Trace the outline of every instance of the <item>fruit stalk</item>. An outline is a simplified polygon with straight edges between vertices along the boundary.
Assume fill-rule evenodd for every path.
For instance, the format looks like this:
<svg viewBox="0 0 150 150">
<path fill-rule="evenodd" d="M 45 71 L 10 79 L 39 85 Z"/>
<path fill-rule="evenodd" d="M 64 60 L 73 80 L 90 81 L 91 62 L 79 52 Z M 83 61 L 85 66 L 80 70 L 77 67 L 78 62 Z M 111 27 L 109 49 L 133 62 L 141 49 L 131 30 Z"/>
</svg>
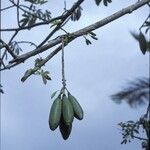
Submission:
<svg viewBox="0 0 150 150">
<path fill-rule="evenodd" d="M 65 94 L 66 83 L 65 76 L 64 66 L 65 68 L 64 63 L 64 39 L 62 37 L 62 85 L 63 83 L 62 93 Z"/>
</svg>

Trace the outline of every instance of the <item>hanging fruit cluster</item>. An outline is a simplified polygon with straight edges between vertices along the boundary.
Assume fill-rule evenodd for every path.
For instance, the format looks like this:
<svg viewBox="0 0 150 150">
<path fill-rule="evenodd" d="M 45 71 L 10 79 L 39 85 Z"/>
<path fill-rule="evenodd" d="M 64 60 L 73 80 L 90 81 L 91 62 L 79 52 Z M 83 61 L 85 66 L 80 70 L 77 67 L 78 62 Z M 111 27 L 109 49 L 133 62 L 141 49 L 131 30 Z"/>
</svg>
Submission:
<svg viewBox="0 0 150 150">
<path fill-rule="evenodd" d="M 72 129 L 72 124 L 75 116 L 78 120 L 82 120 L 83 118 L 83 110 L 79 103 L 74 96 L 71 95 L 70 92 L 67 92 L 67 96 L 65 93 L 60 93 L 59 95 L 54 101 L 51 107 L 49 118 L 49 126 L 52 131 L 54 131 L 59 125 L 59 129 L 64 140 L 68 139 L 68 138 L 70 134 Z"/>
<path fill-rule="evenodd" d="M 64 140 L 68 139 L 68 138 L 70 134 L 72 129 L 72 125 L 73 123 L 74 117 L 78 119 L 78 120 L 82 120 L 83 118 L 83 110 L 79 103 L 74 96 L 72 96 L 70 92 L 67 90 L 66 85 L 65 75 L 64 66 L 64 42 L 66 38 L 64 40 L 62 37 L 62 84 L 63 86 L 60 92 L 60 93 L 54 101 L 52 105 L 50 110 L 49 121 L 49 126 L 52 131 L 54 131 L 59 125 L 59 129 Z M 52 94 L 51 98 L 54 97 L 57 92 L 57 91 Z"/>
</svg>

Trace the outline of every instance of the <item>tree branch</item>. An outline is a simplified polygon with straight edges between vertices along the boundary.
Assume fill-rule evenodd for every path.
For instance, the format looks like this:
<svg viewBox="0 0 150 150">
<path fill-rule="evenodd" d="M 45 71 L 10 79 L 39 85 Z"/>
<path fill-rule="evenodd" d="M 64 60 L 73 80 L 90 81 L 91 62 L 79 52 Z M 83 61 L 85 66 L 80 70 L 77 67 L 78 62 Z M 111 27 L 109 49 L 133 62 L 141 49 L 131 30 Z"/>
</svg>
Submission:
<svg viewBox="0 0 150 150">
<path fill-rule="evenodd" d="M 147 141 L 148 139 L 136 136 L 133 135 L 134 138 L 141 140 Z"/>
<path fill-rule="evenodd" d="M 84 0 L 78 0 L 71 8 L 70 10 L 69 10 L 62 16 L 61 21 L 54 29 L 45 39 L 42 43 L 41 41 L 41 45 L 40 43 L 38 47 L 40 47 L 47 42 L 48 38 L 49 40 L 51 36 L 52 37 L 53 34 L 60 29 L 61 26 L 65 21 L 75 10 L 75 9 L 79 7 Z"/>
<path fill-rule="evenodd" d="M 6 48 L 4 53 L 8 51 L 9 54 L 10 52 L 10 55 L 14 58 L 16 58 L 17 57 L 9 47 L 2 39 L 0 39 L 0 43 L 2 43 L 2 45 Z M 2 55 L 2 61 L 3 59 L 4 55 L 3 57 Z"/>
<path fill-rule="evenodd" d="M 111 15 L 106 18 L 99 21 L 91 25 L 77 31 L 70 34 L 69 35 L 70 39 L 68 40 L 72 40 L 76 38 L 86 34 L 87 33 L 97 29 L 117 19 L 127 14 L 129 14 L 141 7 L 149 3 L 150 1 L 150 0 L 143 0 L 136 2 L 136 3 L 125 8 Z M 61 36 L 60 36 L 55 39 L 51 40 L 48 44 L 44 45 L 43 46 L 33 50 L 34 51 L 31 51 L 19 56 L 15 59 L 12 60 L 8 63 L 18 63 L 18 60 L 20 63 L 25 61 L 27 59 L 38 54 L 43 52 L 56 45 L 60 43 L 61 43 L 62 36 L 65 36 L 63 35 Z M 55 49 L 52 53 L 51 59 L 58 51 L 55 51 Z"/>
</svg>

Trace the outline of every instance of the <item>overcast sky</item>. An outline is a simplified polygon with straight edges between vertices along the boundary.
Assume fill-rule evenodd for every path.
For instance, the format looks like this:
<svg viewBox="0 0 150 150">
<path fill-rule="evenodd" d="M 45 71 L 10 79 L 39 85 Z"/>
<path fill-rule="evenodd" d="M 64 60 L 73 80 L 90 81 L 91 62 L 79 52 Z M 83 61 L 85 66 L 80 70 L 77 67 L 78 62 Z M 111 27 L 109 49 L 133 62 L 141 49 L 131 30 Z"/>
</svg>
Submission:
<svg viewBox="0 0 150 150">
<path fill-rule="evenodd" d="M 2 72 L 2 78 L 1 82 L 4 87 L 5 94 L 1 96 L 1 150 L 8 150 L 70 150 L 141 150 L 141 147 L 139 143 L 135 141 L 126 145 L 121 145 L 121 136 L 119 128 L 117 124 L 122 121 L 135 120 L 139 118 L 145 111 L 145 106 L 136 109 L 132 109 L 125 103 L 118 105 L 113 102 L 110 98 L 110 96 L 118 91 L 130 81 L 142 77 L 148 77 L 148 53 L 144 57 L 139 49 L 138 44 L 132 37 L 129 32 L 129 31 L 138 29 L 148 15 L 148 8 L 145 6 L 129 15 L 127 15 L 95 31 L 99 40 L 95 41 L 92 40 L 93 44 L 89 46 L 86 45 L 83 38 L 79 38 L 74 41 L 65 48 L 65 70 L 67 83 L 67 87 L 74 96 L 78 99 L 84 110 L 85 115 L 83 121 L 74 120 L 72 133 L 67 141 L 63 140 L 58 129 L 54 132 L 49 130 L 48 119 L 50 108 L 53 101 L 49 98 L 54 91 L 61 89 L 61 60 L 60 53 L 56 56 L 46 65 L 45 69 L 49 70 L 52 80 L 46 85 L 43 84 L 41 78 L 37 76 L 31 76 L 25 83 L 21 83 L 20 79 L 26 70 L 30 68 L 34 65 L 34 59 L 31 59 L 11 70 Z M 98 7 L 94 4 L 94 0 L 84 2 L 83 6 L 83 13 L 79 22 L 72 22 L 64 28 L 69 32 L 74 31 L 99 20 L 135 2 L 135 0 L 129 0 L 121 1 L 114 0 L 112 4 L 107 8 L 103 6 Z M 27 39 L 37 43 L 45 37 L 49 32 L 49 28 L 38 29 L 34 29 L 31 35 L 28 31 L 20 33 L 16 40 L 22 40 Z M 63 1 L 56 0 L 52 0 L 45 6 L 57 15 L 63 11 Z M 10 11 L 6 13 L 2 13 L 2 27 L 12 27 L 15 20 L 15 12 L 13 13 Z M 1 0 L 2 8 L 9 5 L 8 0 Z M 9 33 L 1 35 L 4 40 L 9 40 Z M 69 9 L 73 1 L 67 0 L 67 6 Z M 23 53 L 29 50 L 25 47 Z M 46 54 L 53 50 L 54 49 L 46 51 Z M 46 56 L 44 54 L 40 56 Z"/>
</svg>

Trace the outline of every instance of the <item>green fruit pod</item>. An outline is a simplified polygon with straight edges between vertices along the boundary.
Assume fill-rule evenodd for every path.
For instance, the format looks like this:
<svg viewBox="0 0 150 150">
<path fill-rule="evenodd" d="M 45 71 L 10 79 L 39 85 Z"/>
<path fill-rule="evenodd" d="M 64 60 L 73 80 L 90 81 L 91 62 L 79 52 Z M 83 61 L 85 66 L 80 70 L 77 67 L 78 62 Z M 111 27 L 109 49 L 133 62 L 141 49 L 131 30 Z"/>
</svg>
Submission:
<svg viewBox="0 0 150 150">
<path fill-rule="evenodd" d="M 62 119 L 59 125 L 59 128 L 62 136 L 64 140 L 67 140 L 70 135 L 72 128 L 72 124 L 68 125 L 65 124 L 63 120 L 64 119 Z"/>
<path fill-rule="evenodd" d="M 82 120 L 84 115 L 83 110 L 81 106 L 74 96 L 72 96 L 69 92 L 68 94 L 68 98 L 70 101 L 72 105 L 74 113 L 74 115 L 78 120 Z"/>
<path fill-rule="evenodd" d="M 72 124 L 74 118 L 74 114 L 72 105 L 69 100 L 66 96 L 67 95 L 63 95 L 62 100 L 62 112 L 64 123 L 69 126 L 71 124 Z"/>
<path fill-rule="evenodd" d="M 60 98 L 59 97 L 55 99 L 51 107 L 49 118 L 49 126 L 51 130 L 55 130 L 58 126 L 61 118 L 62 108 L 62 102 Z"/>
</svg>

